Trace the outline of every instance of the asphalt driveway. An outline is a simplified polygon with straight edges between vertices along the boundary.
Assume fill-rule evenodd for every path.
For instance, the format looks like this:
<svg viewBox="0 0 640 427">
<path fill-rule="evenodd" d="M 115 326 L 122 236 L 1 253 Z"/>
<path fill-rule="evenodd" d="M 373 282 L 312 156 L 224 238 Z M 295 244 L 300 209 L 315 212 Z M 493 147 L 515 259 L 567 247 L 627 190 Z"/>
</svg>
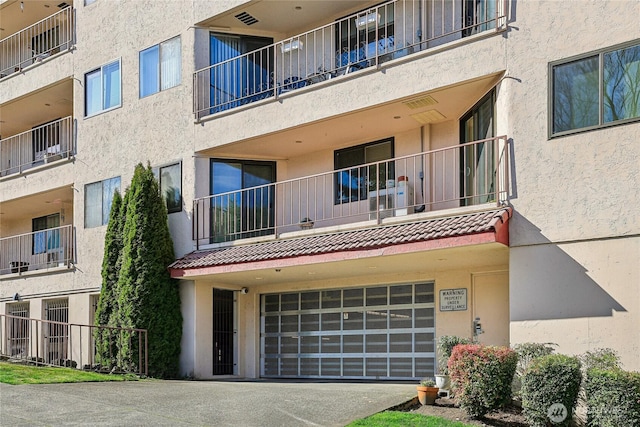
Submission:
<svg viewBox="0 0 640 427">
<path fill-rule="evenodd" d="M 135 382 L 91 383 L 13 386 L 0 383 L 0 426 L 58 426 L 63 425 L 92 426 L 286 426 L 343 426 L 353 420 L 367 416 L 407 401 L 416 395 L 415 384 L 348 382 L 246 381 L 167 381 L 152 380 Z"/>
</svg>

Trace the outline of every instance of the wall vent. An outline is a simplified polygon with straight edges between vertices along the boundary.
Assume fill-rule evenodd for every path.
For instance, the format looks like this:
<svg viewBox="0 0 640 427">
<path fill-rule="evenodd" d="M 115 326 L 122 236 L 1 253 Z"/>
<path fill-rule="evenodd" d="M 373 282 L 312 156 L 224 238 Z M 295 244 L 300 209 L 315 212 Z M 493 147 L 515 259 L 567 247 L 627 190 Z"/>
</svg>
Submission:
<svg viewBox="0 0 640 427">
<path fill-rule="evenodd" d="M 422 97 L 411 99 L 402 103 L 411 109 L 416 109 L 436 104 L 438 103 L 432 96 L 427 95 Z"/>
<path fill-rule="evenodd" d="M 235 15 L 235 17 L 245 24 L 249 26 L 259 22 L 256 18 L 246 12 L 242 12 L 241 14 Z"/>
<path fill-rule="evenodd" d="M 444 120 L 446 117 L 437 110 L 430 110 L 412 115 L 411 116 L 412 118 L 421 124 L 427 124 L 436 122 Z"/>
</svg>

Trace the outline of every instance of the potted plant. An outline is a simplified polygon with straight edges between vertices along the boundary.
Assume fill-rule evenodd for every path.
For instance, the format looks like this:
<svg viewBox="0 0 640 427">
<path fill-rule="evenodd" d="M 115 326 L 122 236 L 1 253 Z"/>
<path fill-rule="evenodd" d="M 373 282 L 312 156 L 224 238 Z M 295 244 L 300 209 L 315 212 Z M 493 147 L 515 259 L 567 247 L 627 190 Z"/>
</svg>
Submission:
<svg viewBox="0 0 640 427">
<path fill-rule="evenodd" d="M 433 405 L 438 396 L 439 389 L 433 379 L 423 379 L 417 387 L 418 396 L 419 402 L 423 405 Z"/>
<path fill-rule="evenodd" d="M 450 381 L 448 369 L 448 361 L 455 346 L 461 344 L 470 344 L 471 340 L 457 336 L 449 335 L 444 335 L 439 338 L 437 344 L 438 374 L 435 375 L 435 380 L 438 387 L 443 390 L 450 390 Z"/>
</svg>

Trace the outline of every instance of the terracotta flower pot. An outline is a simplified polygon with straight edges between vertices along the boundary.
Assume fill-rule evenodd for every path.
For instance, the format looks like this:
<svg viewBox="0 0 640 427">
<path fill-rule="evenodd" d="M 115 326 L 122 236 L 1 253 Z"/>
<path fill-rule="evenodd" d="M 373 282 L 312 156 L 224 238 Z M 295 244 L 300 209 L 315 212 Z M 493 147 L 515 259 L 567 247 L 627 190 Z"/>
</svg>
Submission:
<svg viewBox="0 0 640 427">
<path fill-rule="evenodd" d="M 418 397 L 419 401 L 422 405 L 433 405 L 438 396 L 439 387 L 435 387 L 417 386 Z"/>
</svg>

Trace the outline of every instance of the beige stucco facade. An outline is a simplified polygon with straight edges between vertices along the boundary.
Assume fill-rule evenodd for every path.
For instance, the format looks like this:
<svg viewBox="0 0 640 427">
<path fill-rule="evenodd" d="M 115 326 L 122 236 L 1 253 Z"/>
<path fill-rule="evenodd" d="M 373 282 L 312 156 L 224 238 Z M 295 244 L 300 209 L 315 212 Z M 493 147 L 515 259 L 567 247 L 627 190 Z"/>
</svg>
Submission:
<svg viewBox="0 0 640 427">
<path fill-rule="evenodd" d="M 451 334 L 473 337 L 473 319 L 480 317 L 484 333 L 477 337 L 483 343 L 509 345 L 525 342 L 555 342 L 559 352 L 575 354 L 605 346 L 617 350 L 626 369 L 640 370 L 640 239 L 640 153 L 638 116 L 621 124 L 550 138 L 550 63 L 627 43 L 640 45 L 639 3 L 634 1 L 497 1 L 493 27 L 462 31 L 461 1 L 445 2 L 454 11 L 449 34 L 416 43 L 400 55 L 377 59 L 367 67 L 286 92 L 273 87 L 270 96 L 215 113 L 213 105 L 193 114 L 200 96 L 211 102 L 209 74 L 211 34 L 270 38 L 275 45 L 271 66 L 276 80 L 318 70 L 312 53 L 334 56 L 336 31 L 323 32 L 324 49 L 314 48 L 307 37 L 297 65 L 308 71 L 293 71 L 293 56 L 281 47 L 284 42 L 319 30 L 380 3 L 373 1 L 291 1 L 98 0 L 85 6 L 82 0 L 68 2 L 73 13 L 55 22 L 72 22 L 74 39 L 60 50 L 21 65 L 9 64 L 0 80 L 0 239 L 0 313 L 7 314 L 16 300 L 29 303 L 30 317 L 43 318 L 46 300 L 68 298 L 69 322 L 93 323 L 92 298 L 100 292 L 105 226 L 86 227 L 87 186 L 119 176 L 123 193 L 138 162 L 159 167 L 180 163 L 182 208 L 168 217 L 177 258 L 202 250 L 316 236 L 453 217 L 510 205 L 508 240 L 484 244 L 469 241 L 456 246 L 371 254 L 319 263 L 306 256 L 285 267 L 269 263 L 175 276 L 181 292 L 183 320 L 181 371 L 185 376 L 213 378 L 213 289 L 234 290 L 233 375 L 250 378 L 263 377 L 264 295 L 433 283 L 434 337 Z M 274 163 L 277 200 L 287 199 L 283 215 L 275 217 L 273 234 L 213 244 L 210 217 L 203 221 L 194 199 L 207 209 L 212 190 L 212 159 Z M 413 210 L 380 220 L 371 216 L 367 194 L 348 204 L 356 213 L 340 213 L 333 192 L 336 153 L 340 150 L 392 138 L 394 156 L 396 177 L 406 174 L 415 196 Z M 492 200 L 461 202 L 465 173 L 459 143 L 501 137 L 496 146 L 503 155 L 496 160 Z M 180 38 L 179 84 L 140 98 L 140 52 L 176 37 Z M 26 1 L 0 1 L 2 44 L 21 32 L 36 36 L 33 25 L 62 9 L 48 0 Z M 36 264 L 34 219 L 58 215 L 59 226 L 72 229 L 72 250 L 63 264 Z M 86 75 L 116 60 L 120 67 L 120 103 L 97 114 L 86 116 Z M 73 138 L 67 155 L 49 162 L 36 160 L 33 128 L 65 116 L 73 122 Z M 440 30 L 440 2 L 408 1 L 423 18 L 412 24 L 407 17 L 411 8 L 395 7 L 395 40 L 417 34 L 418 22 L 433 33 Z M 492 98 L 491 133 L 463 141 L 463 128 L 488 93 Z M 459 311 L 440 311 L 439 291 L 466 288 L 467 308 Z M 308 183 L 311 176 L 324 176 L 326 194 L 294 191 L 284 183 Z M 28 155 L 18 171 L 8 149 L 25 138 Z M 242 24 L 235 16 L 244 11 L 260 20 L 254 26 Z M 301 232 L 299 222 L 306 215 L 316 220 L 316 228 Z M 312 216 L 299 208 L 310 206 L 317 199 Z M 284 63 L 285 75 L 275 75 Z M 432 372 L 413 372 L 419 378 Z M 198 85 L 205 74 L 205 89 Z M 26 249 L 14 248 L 20 240 Z"/>
</svg>

